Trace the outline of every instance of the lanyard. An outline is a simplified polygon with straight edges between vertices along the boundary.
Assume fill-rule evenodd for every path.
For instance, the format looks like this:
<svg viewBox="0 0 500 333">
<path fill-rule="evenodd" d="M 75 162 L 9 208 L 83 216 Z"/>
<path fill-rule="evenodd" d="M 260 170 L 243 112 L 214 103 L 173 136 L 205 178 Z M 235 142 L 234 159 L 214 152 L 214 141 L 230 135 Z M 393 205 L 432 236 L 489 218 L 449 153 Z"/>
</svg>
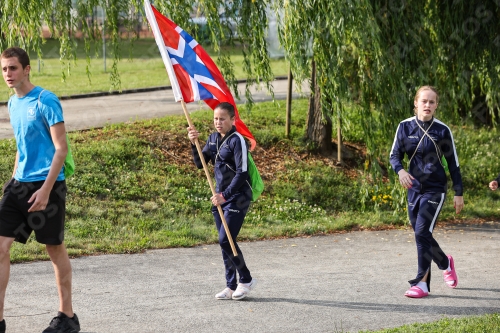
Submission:
<svg viewBox="0 0 500 333">
<path fill-rule="evenodd" d="M 444 166 L 441 160 L 441 151 L 439 147 L 432 137 L 428 134 L 428 132 L 433 124 L 434 122 L 434 118 L 426 131 L 419 123 L 416 117 L 415 119 L 416 123 L 423 132 L 423 134 L 415 150 L 408 163 L 408 168 L 409 168 L 411 161 L 415 155 L 424 137 L 427 136 L 431 141 L 434 145 L 440 162 L 444 169 Z"/>
<path fill-rule="evenodd" d="M 218 137 L 216 140 L 217 153 L 215 158 L 215 162 L 219 156 L 220 153 L 220 146 L 231 137 L 231 136 L 236 133 L 234 132 L 232 133 L 228 136 L 223 139 L 221 143 L 221 144 L 219 147 L 218 141 Z"/>
</svg>

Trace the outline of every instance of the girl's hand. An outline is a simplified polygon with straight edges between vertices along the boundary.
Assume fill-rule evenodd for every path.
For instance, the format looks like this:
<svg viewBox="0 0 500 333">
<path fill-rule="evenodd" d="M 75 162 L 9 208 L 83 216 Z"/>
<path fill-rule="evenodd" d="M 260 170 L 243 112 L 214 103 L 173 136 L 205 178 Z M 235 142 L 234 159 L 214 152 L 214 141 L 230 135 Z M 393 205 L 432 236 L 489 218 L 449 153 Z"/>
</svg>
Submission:
<svg viewBox="0 0 500 333">
<path fill-rule="evenodd" d="M 456 214 L 459 214 L 463 208 L 464 206 L 464 201 L 463 196 L 454 196 L 454 207 L 456 210 Z"/>
<path fill-rule="evenodd" d="M 412 187 L 412 181 L 414 178 L 413 176 L 403 169 L 398 172 L 399 178 L 400 183 L 404 188 L 409 189 Z"/>
</svg>

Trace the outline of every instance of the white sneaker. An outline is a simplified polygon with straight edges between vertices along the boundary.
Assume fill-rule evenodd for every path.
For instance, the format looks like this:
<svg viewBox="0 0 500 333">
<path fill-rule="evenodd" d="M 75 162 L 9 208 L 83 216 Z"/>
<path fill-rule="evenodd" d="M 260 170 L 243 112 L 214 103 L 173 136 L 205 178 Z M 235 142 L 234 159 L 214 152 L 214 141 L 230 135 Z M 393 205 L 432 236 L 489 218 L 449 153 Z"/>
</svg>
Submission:
<svg viewBox="0 0 500 333">
<path fill-rule="evenodd" d="M 231 299 L 234 292 L 234 291 L 227 287 L 222 291 L 220 292 L 215 295 L 215 298 L 221 300 L 227 300 Z"/>
<path fill-rule="evenodd" d="M 232 299 L 237 300 L 238 300 L 242 299 L 246 297 L 250 291 L 254 289 L 257 283 L 257 279 L 251 279 L 253 280 L 249 283 L 239 283 L 235 291 L 232 295 Z"/>
</svg>

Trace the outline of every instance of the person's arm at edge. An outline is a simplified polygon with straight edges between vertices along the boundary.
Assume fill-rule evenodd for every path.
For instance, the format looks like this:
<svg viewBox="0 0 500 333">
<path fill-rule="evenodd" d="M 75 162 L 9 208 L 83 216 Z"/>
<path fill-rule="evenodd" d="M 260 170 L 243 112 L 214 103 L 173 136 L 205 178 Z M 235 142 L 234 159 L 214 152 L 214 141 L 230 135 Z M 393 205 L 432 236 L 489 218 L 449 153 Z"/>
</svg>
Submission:
<svg viewBox="0 0 500 333">
<path fill-rule="evenodd" d="M 16 177 L 15 176 L 15 174 L 17 170 L 19 158 L 19 151 L 16 151 L 15 163 L 12 175 L 11 179 L 12 178 Z"/>
<path fill-rule="evenodd" d="M 19 153 L 20 152 L 16 151 L 15 162 L 12 175 L 10 179 L 5 183 L 4 184 L 2 189 L 2 193 L 6 191 L 5 190 L 8 185 L 14 178 L 17 170 L 19 157 Z"/>
<path fill-rule="evenodd" d="M 489 188 L 494 191 L 497 190 L 500 184 L 500 175 L 499 173 L 498 177 L 489 183 Z"/>
<path fill-rule="evenodd" d="M 68 152 L 68 148 L 66 138 L 66 132 L 64 122 L 60 122 L 50 127 L 50 134 L 55 147 L 55 151 L 49 172 L 45 181 L 41 188 L 32 195 L 28 202 L 33 203 L 28 212 L 31 212 L 45 209 L 48 202 L 50 191 L 51 191 L 64 164 L 65 159 Z"/>
<path fill-rule="evenodd" d="M 398 126 L 390 153 L 390 162 L 391 166 L 398 175 L 400 170 L 404 169 L 402 162 L 404 154 L 404 152 L 400 143 L 399 138 L 399 134 L 402 129 L 402 125 L 401 122 Z"/>
<path fill-rule="evenodd" d="M 188 137 L 190 140 L 193 158 L 193 160 L 198 169 L 202 169 L 203 167 L 202 161 L 198 153 L 197 146 L 196 148 L 195 142 L 197 139 L 199 143 L 199 133 L 194 126 L 190 127 L 187 128 L 188 133 Z M 211 154 L 208 145 L 210 139 L 210 135 L 206 142 L 204 147 L 202 149 L 202 153 L 206 163 L 210 160 L 211 156 Z"/>
<path fill-rule="evenodd" d="M 192 153 L 194 162 L 198 169 L 202 169 L 203 165 L 197 149 L 196 145 L 191 142 Z M 211 157 L 211 154 L 208 147 L 208 140 L 207 142 L 203 148 L 202 147 L 202 152 L 205 163 L 208 163 Z"/>
<path fill-rule="evenodd" d="M 460 213 L 464 206 L 463 191 L 463 186 L 461 174 L 458 159 L 456 156 L 456 148 L 451 130 L 448 128 L 446 132 L 446 137 L 444 138 L 450 142 L 450 147 L 448 147 L 448 151 L 444 151 L 444 155 L 448 163 L 448 167 L 453 184 L 453 188 L 455 192 L 455 195 L 453 201 L 456 214 Z"/>
<path fill-rule="evenodd" d="M 400 123 L 397 128 L 392 148 L 390 154 L 390 163 L 393 169 L 398 175 L 400 183 L 404 188 L 408 189 L 412 187 L 412 182 L 413 176 L 406 171 L 403 166 L 402 162 L 405 153 L 403 149 L 403 145 L 400 141 L 399 138 L 403 129 L 402 123 Z"/>
</svg>

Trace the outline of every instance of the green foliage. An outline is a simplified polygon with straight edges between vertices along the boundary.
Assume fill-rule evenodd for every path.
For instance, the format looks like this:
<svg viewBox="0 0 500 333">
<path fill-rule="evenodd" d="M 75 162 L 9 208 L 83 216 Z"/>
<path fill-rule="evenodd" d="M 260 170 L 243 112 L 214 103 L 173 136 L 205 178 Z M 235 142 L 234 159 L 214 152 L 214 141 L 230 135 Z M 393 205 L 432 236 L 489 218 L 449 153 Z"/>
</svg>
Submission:
<svg viewBox="0 0 500 333">
<path fill-rule="evenodd" d="M 90 79 L 90 47 L 89 41 L 101 41 L 102 29 L 110 42 L 111 48 L 110 52 L 113 59 L 110 76 L 110 84 L 113 89 L 119 89 L 121 84 L 118 69 L 118 64 L 121 55 L 120 46 L 122 39 L 122 29 L 127 28 L 132 31 L 133 22 L 137 23 L 138 18 L 136 14 L 138 2 L 126 0 L 92 0 L 86 1 L 80 0 L 76 1 L 66 0 L 35 0 L 5 0 L 0 7 L 0 25 L 2 34 L 0 34 L 0 48 L 4 49 L 7 47 L 16 45 L 35 52 L 42 59 L 42 27 L 45 26 L 49 29 L 52 36 L 59 40 L 59 53 L 61 64 L 61 76 L 64 81 L 71 71 L 76 59 L 76 36 L 80 34 L 85 40 L 85 53 L 87 60 L 87 72 Z M 99 13 L 99 19 L 95 19 Z"/>
<path fill-rule="evenodd" d="M 284 101 L 277 101 L 273 103 L 258 103 L 253 106 L 251 111 L 247 108 L 240 108 L 240 115 L 245 118 L 245 123 L 252 129 L 252 133 L 259 138 L 257 143 L 263 147 L 270 147 L 281 142 L 288 142 L 288 140 L 284 140 L 285 132 L 286 115 L 284 111 L 285 105 Z M 308 101 L 307 99 L 297 99 L 293 101 L 294 105 L 292 117 L 294 121 L 291 131 L 289 140 L 291 140 L 299 147 L 303 147 L 303 135 L 306 125 L 305 123 Z M 262 113 L 267 116 L 262 117 Z"/>
<path fill-rule="evenodd" d="M 26 1 L 7 0 L 1 2 L 0 9 L 0 49 L 4 49 L 9 46 L 17 45 L 27 49 L 31 49 L 36 51 L 40 50 L 42 42 L 40 34 L 42 27 L 43 20 L 33 20 L 32 17 L 43 18 L 50 18 L 57 6 L 61 7 L 63 3 L 68 3 L 68 1 L 59 1 L 54 4 L 52 0 Z M 60 12 L 56 13 L 58 20 L 63 24 L 68 22 L 68 12 L 71 6 L 65 6 L 68 8 L 63 8 Z M 20 33 L 22 31 L 25 33 Z"/>
<path fill-rule="evenodd" d="M 486 181 L 494 180 L 500 171 L 498 163 L 491 163 L 492 160 L 497 160 L 500 155 L 500 146 L 498 143 L 499 135 L 498 130 L 487 128 L 475 128 L 471 126 L 464 127 L 454 126 L 450 128 L 452 129 L 459 159 L 461 171 L 463 175 L 463 182 L 466 189 L 479 191 L 485 189 Z"/>
<path fill-rule="evenodd" d="M 93 43 L 100 45 L 103 34 L 108 41 L 113 62 L 109 76 L 110 90 L 122 90 L 122 80 L 118 65 L 122 55 L 123 37 L 130 38 L 130 34 L 137 37 L 137 26 L 143 24 L 145 20 L 143 1 L 117 0 L 80 0 L 76 1 L 66 0 L 22 0 L 4 0 L 0 6 L 0 49 L 16 45 L 35 52 L 42 59 L 42 45 L 45 41 L 40 37 L 43 25 L 48 27 L 53 37 L 57 38 L 59 42 L 58 54 L 61 62 L 61 76 L 64 81 L 73 69 L 77 56 L 77 37 L 83 37 L 85 46 L 86 74 L 91 81 L 91 62 L 92 52 L 96 53 L 98 48 L 92 50 Z M 210 0 L 186 1 L 157 0 L 151 1 L 159 11 L 204 43 L 210 44 L 215 54 L 222 73 L 229 86 L 238 94 L 236 87 L 237 79 L 235 71 L 236 65 L 222 46 L 239 44 L 243 52 L 243 68 L 248 82 L 245 94 L 248 98 L 249 108 L 253 103 L 250 92 L 250 86 L 254 83 L 264 83 L 268 90 L 272 89 L 269 82 L 274 78 L 271 68 L 271 63 L 267 53 L 266 35 L 267 31 L 267 0 L 250 0 L 234 1 Z M 199 29 L 189 20 L 192 14 L 206 17 L 206 29 Z M 235 22 L 237 29 L 237 36 L 228 33 L 228 21 Z M 220 12 L 225 12 L 226 21 L 220 21 Z"/>
<path fill-rule="evenodd" d="M 1 179 L 5 180 L 9 179 L 12 174 L 12 169 L 14 165 L 15 156 L 17 148 L 16 147 L 16 143 L 14 139 L 8 139 L 4 140 L 0 140 L 0 151 L 2 151 L 2 154 L 0 154 L 0 174 L 5 177 L 0 178 Z"/>
<path fill-rule="evenodd" d="M 247 0 L 233 1 L 211 0 L 185 1 L 158 0 L 153 3 L 160 11 L 197 37 L 198 33 L 189 19 L 191 14 L 205 17 L 210 41 L 225 79 L 236 93 L 236 68 L 243 68 L 248 84 L 245 92 L 250 108 L 252 103 L 249 87 L 253 82 L 262 83 L 270 90 L 269 80 L 273 77 L 266 44 L 267 10 L 274 9 L 279 19 L 280 40 L 291 66 L 295 78 L 301 81 L 309 77 L 312 55 L 315 61 L 324 112 L 342 119 L 348 137 L 352 137 L 349 123 L 354 119 L 362 129 L 360 137 L 367 146 L 369 164 L 377 175 L 375 159 L 387 151 L 397 122 L 411 114 L 412 102 L 416 89 L 425 83 L 439 87 L 441 117 L 450 120 L 465 118 L 481 123 L 495 124 L 500 98 L 498 88 L 500 81 L 499 53 L 500 40 L 497 34 L 500 28 L 500 4 L 497 0 L 440 2 L 430 1 L 397 2 L 374 0 L 349 1 L 309 0 Z M 126 0 L 57 1 L 5 0 L 0 7 L 0 48 L 16 44 L 35 51 L 41 58 L 42 41 L 40 34 L 42 24 L 46 23 L 60 43 L 59 49 L 64 79 L 73 68 L 77 46 L 74 34 L 80 29 L 85 40 L 86 74 L 91 78 L 90 67 L 91 41 L 99 42 L 102 31 L 99 20 L 89 20 L 97 9 L 105 9 L 104 29 L 110 42 L 113 61 L 109 78 L 113 89 L 121 89 L 118 61 L 121 57 L 122 36 L 136 33 L 135 26 L 142 22 L 143 2 Z M 222 48 L 222 44 L 239 45 L 244 53 L 241 65 L 235 63 Z M 219 14 L 223 11 L 237 26 L 237 36 L 227 33 L 227 21 L 220 21 Z M 345 108 L 355 101 L 355 106 L 351 111 Z"/>
<path fill-rule="evenodd" d="M 358 105 L 355 109 L 363 127 L 362 137 L 368 148 L 368 158 L 372 167 L 376 167 L 374 160 L 387 151 L 398 122 L 411 114 L 414 95 L 419 86 L 429 84 L 437 86 L 440 91 L 440 111 L 443 118 L 453 120 L 465 117 L 484 123 L 493 122 L 498 109 L 500 96 L 497 88 L 500 79 L 499 56 L 500 41 L 498 36 L 500 7 L 499 1 L 437 2 L 433 1 L 415 2 L 398 2 L 371 0 L 356 1 L 300 0 L 275 1 L 275 8 L 281 19 L 280 38 L 295 77 L 300 81 L 310 76 L 311 59 L 315 60 L 322 107 L 330 115 L 350 120 L 353 115 L 345 110 L 345 106 L 354 102 Z"/>
</svg>

